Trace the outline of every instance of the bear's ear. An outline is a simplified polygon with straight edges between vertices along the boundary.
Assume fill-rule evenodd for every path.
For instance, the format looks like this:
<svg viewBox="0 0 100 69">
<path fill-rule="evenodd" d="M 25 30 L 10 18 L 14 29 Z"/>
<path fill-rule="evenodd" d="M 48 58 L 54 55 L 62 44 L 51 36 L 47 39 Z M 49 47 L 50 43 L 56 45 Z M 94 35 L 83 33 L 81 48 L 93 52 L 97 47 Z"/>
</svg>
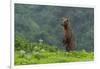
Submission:
<svg viewBox="0 0 100 69">
<path fill-rule="evenodd" d="M 62 17 L 64 23 L 64 21 L 69 21 L 70 17 L 68 16 L 64 17 Z"/>
<path fill-rule="evenodd" d="M 67 17 L 62 17 L 62 22 L 64 23 L 68 23 L 66 24 L 70 23 L 69 17 L 70 18 L 69 16 L 65 16 Z M 62 26 L 64 26 L 63 24 Z"/>
<path fill-rule="evenodd" d="M 70 20 L 70 16 L 66 16 L 65 18 L 69 21 Z"/>
</svg>

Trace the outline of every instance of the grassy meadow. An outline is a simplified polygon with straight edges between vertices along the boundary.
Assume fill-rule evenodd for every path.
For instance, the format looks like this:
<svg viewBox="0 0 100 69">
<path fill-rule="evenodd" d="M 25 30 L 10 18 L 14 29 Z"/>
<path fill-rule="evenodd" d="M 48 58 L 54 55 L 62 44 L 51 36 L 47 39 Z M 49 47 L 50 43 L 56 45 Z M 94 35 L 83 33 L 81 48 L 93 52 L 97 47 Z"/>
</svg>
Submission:
<svg viewBox="0 0 100 69">
<path fill-rule="evenodd" d="M 24 41 L 26 40 L 22 41 L 17 39 L 16 41 L 16 45 L 20 45 L 17 49 L 16 47 L 15 54 L 15 60 L 16 58 L 15 63 L 15 65 L 19 65 L 34 64 L 42 64 L 55 63 L 59 63 L 70 62 L 74 62 L 89 61 L 93 61 L 94 57 L 94 56 L 93 52 L 86 52 L 85 50 L 79 51 L 66 52 L 60 49 L 55 46 L 51 46 L 45 43 L 31 43 Z M 21 47 L 23 48 L 18 48 Z"/>
</svg>

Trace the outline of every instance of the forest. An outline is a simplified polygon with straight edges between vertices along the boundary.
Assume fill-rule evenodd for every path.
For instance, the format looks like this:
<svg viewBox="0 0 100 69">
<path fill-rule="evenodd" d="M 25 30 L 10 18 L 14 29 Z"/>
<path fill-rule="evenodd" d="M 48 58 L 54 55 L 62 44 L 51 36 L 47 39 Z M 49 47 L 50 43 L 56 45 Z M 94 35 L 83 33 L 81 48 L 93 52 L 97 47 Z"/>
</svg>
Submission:
<svg viewBox="0 0 100 69">
<path fill-rule="evenodd" d="M 69 62 L 84 61 L 88 61 L 93 60 L 94 56 L 94 19 L 94 10 L 93 8 L 79 7 L 60 6 L 39 5 L 29 4 L 17 4 L 17 2 L 14 6 L 15 16 L 14 22 L 15 26 L 15 63 L 16 65 L 25 64 L 40 64 L 65 62 Z M 76 47 L 75 51 L 71 52 L 66 52 L 64 47 L 62 41 L 64 37 L 63 34 L 63 30 L 62 25 L 61 27 L 62 22 L 61 18 L 67 16 L 68 16 L 70 20 L 71 26 L 73 30 L 76 42 Z"/>
</svg>

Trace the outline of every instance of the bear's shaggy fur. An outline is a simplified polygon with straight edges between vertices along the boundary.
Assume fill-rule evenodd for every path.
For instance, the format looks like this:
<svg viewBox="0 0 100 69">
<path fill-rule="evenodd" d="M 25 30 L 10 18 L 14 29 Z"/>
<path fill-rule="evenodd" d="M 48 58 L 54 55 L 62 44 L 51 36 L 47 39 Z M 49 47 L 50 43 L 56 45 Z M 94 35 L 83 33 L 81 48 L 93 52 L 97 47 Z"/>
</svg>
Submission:
<svg viewBox="0 0 100 69">
<path fill-rule="evenodd" d="M 75 40 L 73 32 L 70 24 L 69 19 L 68 17 L 63 17 L 63 24 L 62 24 L 64 32 L 64 36 L 63 43 L 66 49 L 66 51 L 70 52 L 71 51 L 75 49 Z"/>
</svg>

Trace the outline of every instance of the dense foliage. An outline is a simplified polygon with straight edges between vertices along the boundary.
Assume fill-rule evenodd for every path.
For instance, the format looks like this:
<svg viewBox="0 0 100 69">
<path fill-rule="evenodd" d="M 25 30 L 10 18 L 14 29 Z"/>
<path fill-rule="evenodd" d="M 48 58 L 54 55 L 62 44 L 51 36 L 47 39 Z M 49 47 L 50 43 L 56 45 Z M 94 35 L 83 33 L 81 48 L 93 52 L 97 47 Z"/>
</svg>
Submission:
<svg viewBox="0 0 100 69">
<path fill-rule="evenodd" d="M 78 51 L 68 52 L 66 52 L 57 48 L 56 46 L 51 46 L 47 44 L 43 43 L 30 43 L 24 39 L 23 39 L 19 37 L 17 37 L 15 45 L 16 46 L 15 53 L 15 60 L 16 58 L 15 63 L 16 65 L 20 65 L 31 64 L 40 64 L 55 63 L 69 62 L 84 61 L 92 61 L 94 57 L 93 52 L 87 52 L 84 50 L 76 52 Z"/>
</svg>

